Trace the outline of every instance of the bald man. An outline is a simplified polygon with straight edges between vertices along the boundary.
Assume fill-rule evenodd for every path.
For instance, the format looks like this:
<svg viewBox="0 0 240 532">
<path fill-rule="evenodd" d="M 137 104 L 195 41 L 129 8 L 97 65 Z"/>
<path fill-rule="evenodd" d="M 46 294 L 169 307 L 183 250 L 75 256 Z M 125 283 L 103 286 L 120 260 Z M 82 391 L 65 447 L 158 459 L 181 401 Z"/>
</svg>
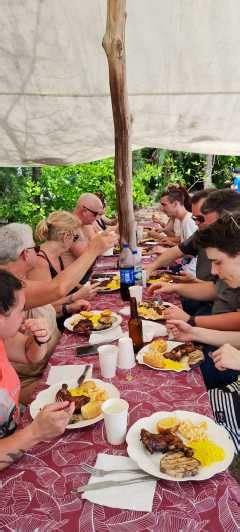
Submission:
<svg viewBox="0 0 240 532">
<path fill-rule="evenodd" d="M 81 225 L 80 229 L 77 231 L 79 235 L 79 239 L 73 243 L 71 249 L 62 256 L 65 267 L 72 263 L 75 259 L 79 257 L 87 248 L 89 243 L 96 235 L 96 219 L 102 215 L 104 211 L 104 208 L 102 202 L 99 197 L 94 194 L 90 193 L 83 193 L 79 198 L 74 209 L 73 213 L 79 218 Z"/>
</svg>

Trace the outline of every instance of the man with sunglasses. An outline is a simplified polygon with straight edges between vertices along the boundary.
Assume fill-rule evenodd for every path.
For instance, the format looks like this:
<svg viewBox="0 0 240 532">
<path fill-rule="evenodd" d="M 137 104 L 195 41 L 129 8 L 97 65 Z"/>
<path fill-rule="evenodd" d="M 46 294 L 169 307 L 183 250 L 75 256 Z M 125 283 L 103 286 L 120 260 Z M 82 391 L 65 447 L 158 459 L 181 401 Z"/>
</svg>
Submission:
<svg viewBox="0 0 240 532">
<path fill-rule="evenodd" d="M 97 219 L 103 214 L 104 210 L 101 200 L 95 194 L 89 193 L 84 193 L 79 198 L 76 204 L 76 206 L 73 212 L 78 218 L 80 222 L 80 228 L 75 234 L 75 240 L 69 251 L 64 252 L 62 257 L 65 268 L 74 262 L 75 259 L 80 257 L 83 252 L 87 251 L 89 244 L 96 235 L 95 224 Z M 92 271 L 91 267 L 86 273 L 81 282 L 83 283 L 87 282 Z"/>
<path fill-rule="evenodd" d="M 81 229 L 84 236 L 87 241 L 91 240 L 95 236 L 96 232 L 94 229 L 94 225 L 97 219 L 103 215 L 104 209 L 102 202 L 99 197 L 94 194 L 90 193 L 85 193 L 80 196 L 78 200 L 75 208 L 74 213 L 79 219 L 81 224 Z"/>
<path fill-rule="evenodd" d="M 235 312 L 240 306 L 240 288 L 234 289 L 228 287 L 225 282 L 212 275 L 211 270 L 211 265 L 206 256 L 205 249 L 201 248 L 198 242 L 198 231 L 193 238 L 193 243 L 199 254 L 200 258 L 205 256 L 204 263 L 208 267 L 209 276 L 207 281 L 199 283 L 182 284 L 162 285 L 158 286 L 161 292 L 177 292 L 182 298 L 190 298 L 199 302 L 212 301 L 212 310 L 202 311 L 201 304 L 195 313 L 185 307 L 185 312 L 177 307 L 173 307 L 165 313 L 169 319 L 176 318 L 182 319 L 186 321 L 196 322 L 199 326 L 228 330 L 232 327 L 238 326 L 239 315 Z M 204 216 L 204 221 L 199 222 L 200 231 L 213 223 L 227 211 L 240 210 L 240 198 L 239 194 L 228 189 L 212 192 L 201 206 L 201 214 L 195 216 Z M 188 242 L 182 244 L 182 249 L 190 251 Z M 155 285 L 150 290 L 150 292 L 154 291 Z M 191 315 L 195 314 L 195 318 Z M 202 314 L 208 314 L 207 316 Z"/>
<path fill-rule="evenodd" d="M 201 255 L 195 245 L 195 232 L 190 238 L 171 248 L 166 250 L 164 253 L 153 262 L 148 264 L 146 268 L 149 277 L 154 270 L 167 266 L 177 259 L 179 259 L 185 256 L 190 256 L 197 257 L 196 274 L 198 280 L 207 280 L 211 279 L 209 265 L 204 251 Z M 205 218 L 203 219 L 201 212 L 201 208 L 206 200 L 213 191 L 213 189 L 205 189 L 195 193 L 192 197 L 192 217 L 200 230 L 205 224 Z M 183 275 L 183 283 L 185 277 Z M 193 276 L 191 280 L 194 280 Z"/>
</svg>

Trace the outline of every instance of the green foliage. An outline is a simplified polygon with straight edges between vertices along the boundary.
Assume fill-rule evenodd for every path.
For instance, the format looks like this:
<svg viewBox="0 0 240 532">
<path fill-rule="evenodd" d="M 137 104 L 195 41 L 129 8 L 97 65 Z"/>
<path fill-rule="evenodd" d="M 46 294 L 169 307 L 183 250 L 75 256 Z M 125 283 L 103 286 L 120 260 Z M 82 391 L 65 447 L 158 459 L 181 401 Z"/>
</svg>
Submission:
<svg viewBox="0 0 240 532">
<path fill-rule="evenodd" d="M 116 211 L 116 200 L 114 170 L 114 161 L 111 157 L 104 160 L 65 167 L 51 166 L 42 167 L 38 176 L 33 175 L 32 168 L 0 168 L 0 219 L 30 223 L 34 226 L 37 222 L 51 211 L 61 209 L 72 210 L 80 194 L 84 192 L 100 192 L 104 195 L 107 206 L 107 216 L 113 216 Z M 206 159 L 205 155 L 171 151 L 160 149 L 148 148 L 133 152 L 133 200 L 136 207 L 147 206 L 158 199 L 168 184 L 176 182 L 185 185 L 193 190 L 202 187 L 205 173 Z M 240 166 L 240 157 L 224 156 L 216 156 L 212 175 L 215 186 L 222 187 L 231 179 L 231 167 Z"/>
</svg>

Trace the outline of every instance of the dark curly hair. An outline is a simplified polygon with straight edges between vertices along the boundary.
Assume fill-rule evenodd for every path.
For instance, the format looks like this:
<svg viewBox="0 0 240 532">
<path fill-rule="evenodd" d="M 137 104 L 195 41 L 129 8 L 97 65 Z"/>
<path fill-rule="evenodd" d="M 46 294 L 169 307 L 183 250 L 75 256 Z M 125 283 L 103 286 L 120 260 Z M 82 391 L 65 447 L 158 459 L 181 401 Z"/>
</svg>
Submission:
<svg viewBox="0 0 240 532">
<path fill-rule="evenodd" d="M 5 314 L 15 305 L 16 301 L 15 291 L 22 289 L 23 285 L 19 279 L 9 272 L 4 270 L 0 270 L 0 314 Z"/>
<path fill-rule="evenodd" d="M 210 247 L 218 249 L 220 251 L 225 253 L 231 257 L 235 257 L 240 251 L 240 212 L 229 212 L 225 211 L 225 214 L 215 222 L 211 224 L 206 228 L 196 233 L 196 245 L 200 248 L 206 248 Z"/>
<path fill-rule="evenodd" d="M 201 211 L 203 214 L 207 214 L 216 211 L 220 217 L 224 213 L 224 209 L 232 212 L 235 211 L 240 210 L 240 194 L 234 190 L 226 189 L 218 190 L 211 193 L 204 202 L 202 206 Z"/>
</svg>

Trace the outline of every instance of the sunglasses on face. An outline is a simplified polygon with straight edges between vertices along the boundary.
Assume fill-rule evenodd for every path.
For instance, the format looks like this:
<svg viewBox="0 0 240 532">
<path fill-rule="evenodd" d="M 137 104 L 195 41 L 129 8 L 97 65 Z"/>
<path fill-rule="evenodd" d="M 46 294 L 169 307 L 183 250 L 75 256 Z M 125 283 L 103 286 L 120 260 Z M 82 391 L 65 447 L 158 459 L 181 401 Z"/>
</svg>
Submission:
<svg viewBox="0 0 240 532">
<path fill-rule="evenodd" d="M 192 217 L 193 221 L 197 222 L 202 223 L 205 221 L 205 217 L 202 215 L 195 215 L 197 216 L 192 215 Z"/>
<path fill-rule="evenodd" d="M 36 246 L 29 247 L 25 249 L 32 250 L 32 249 L 35 250 L 36 253 L 39 253 L 40 249 L 40 246 L 38 245 L 34 245 Z"/>
<path fill-rule="evenodd" d="M 100 215 L 102 214 L 97 211 L 95 211 L 85 206 L 84 205 L 84 209 L 91 213 L 92 214 L 96 217 Z"/>
</svg>

